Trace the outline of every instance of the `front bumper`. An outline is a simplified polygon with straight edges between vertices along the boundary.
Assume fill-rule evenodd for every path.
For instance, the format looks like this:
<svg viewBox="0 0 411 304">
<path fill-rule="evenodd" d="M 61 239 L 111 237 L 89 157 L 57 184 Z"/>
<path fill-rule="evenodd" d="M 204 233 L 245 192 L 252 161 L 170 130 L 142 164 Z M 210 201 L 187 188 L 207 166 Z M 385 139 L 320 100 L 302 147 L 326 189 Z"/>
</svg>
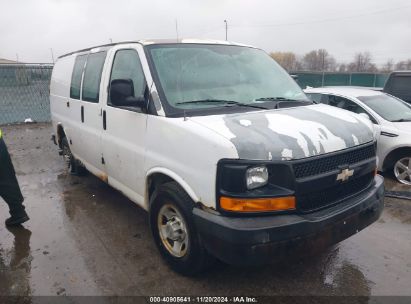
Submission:
<svg viewBox="0 0 411 304">
<path fill-rule="evenodd" d="M 261 216 L 245 217 L 229 217 L 211 213 L 199 208 L 194 208 L 193 212 L 195 224 L 203 242 L 209 252 L 221 260 L 229 264 L 248 265 L 264 264 L 285 256 L 290 253 L 299 251 L 306 252 L 318 250 L 339 242 L 358 232 L 377 220 L 381 215 L 384 205 L 384 185 L 382 176 L 376 176 L 373 186 L 353 197 L 335 206 L 308 214 L 296 214 Z"/>
</svg>

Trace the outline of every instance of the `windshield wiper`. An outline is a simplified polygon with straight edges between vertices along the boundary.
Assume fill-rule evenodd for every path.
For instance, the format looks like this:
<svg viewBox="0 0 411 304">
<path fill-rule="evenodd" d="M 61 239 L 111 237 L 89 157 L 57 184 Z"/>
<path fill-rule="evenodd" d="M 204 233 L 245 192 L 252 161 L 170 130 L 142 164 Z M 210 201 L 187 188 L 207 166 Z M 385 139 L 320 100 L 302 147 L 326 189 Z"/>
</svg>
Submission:
<svg viewBox="0 0 411 304">
<path fill-rule="evenodd" d="M 206 103 L 220 103 L 225 104 L 229 106 L 233 105 L 236 106 L 242 106 L 246 107 L 262 109 L 266 110 L 267 108 L 265 107 L 249 104 L 239 102 L 230 100 L 216 99 L 205 99 L 201 100 L 197 100 L 180 102 L 176 103 L 177 104 L 179 105 L 183 104 L 187 104 Z"/>
<path fill-rule="evenodd" d="M 276 101 L 275 108 L 279 108 L 279 105 L 283 102 L 294 102 L 306 104 L 312 104 L 314 103 L 310 100 L 301 100 L 293 99 L 282 97 L 263 97 L 254 99 L 256 101 Z"/>
</svg>

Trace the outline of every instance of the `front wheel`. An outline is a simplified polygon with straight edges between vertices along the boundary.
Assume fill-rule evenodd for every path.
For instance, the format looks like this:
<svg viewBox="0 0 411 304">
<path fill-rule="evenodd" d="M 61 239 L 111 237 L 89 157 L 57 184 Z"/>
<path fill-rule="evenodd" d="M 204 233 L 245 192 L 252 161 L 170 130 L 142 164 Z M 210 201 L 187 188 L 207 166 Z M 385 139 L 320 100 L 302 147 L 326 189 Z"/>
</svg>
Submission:
<svg viewBox="0 0 411 304">
<path fill-rule="evenodd" d="M 394 174 L 396 178 L 399 182 L 404 184 L 411 185 L 411 157 L 403 157 L 396 162 L 394 166 Z"/>
<path fill-rule="evenodd" d="M 194 203 L 184 190 L 174 182 L 170 182 L 162 185 L 154 192 L 150 201 L 150 227 L 157 247 L 163 257 L 173 270 L 184 275 L 194 275 L 203 271 L 212 265 L 213 259 L 208 253 L 204 247 L 198 234 L 192 216 L 192 211 Z"/>
</svg>

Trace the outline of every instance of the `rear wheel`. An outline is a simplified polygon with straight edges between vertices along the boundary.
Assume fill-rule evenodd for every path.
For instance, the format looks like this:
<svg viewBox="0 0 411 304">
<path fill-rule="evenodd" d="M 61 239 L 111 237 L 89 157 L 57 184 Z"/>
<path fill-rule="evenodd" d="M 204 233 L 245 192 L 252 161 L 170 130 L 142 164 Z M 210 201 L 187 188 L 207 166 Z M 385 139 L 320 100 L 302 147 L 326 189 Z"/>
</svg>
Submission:
<svg viewBox="0 0 411 304">
<path fill-rule="evenodd" d="M 396 178 L 399 182 L 404 184 L 411 185 L 411 158 L 409 155 L 408 157 L 404 157 L 400 159 L 395 163 L 394 168 L 394 174 Z"/>
<path fill-rule="evenodd" d="M 71 151 L 68 141 L 66 137 L 63 137 L 61 141 L 62 156 L 66 164 L 66 167 L 70 174 L 77 175 L 84 175 L 85 171 L 85 168 L 79 165 L 78 161 L 76 160 Z"/>
<path fill-rule="evenodd" d="M 150 201 L 150 226 L 157 247 L 163 257 L 172 269 L 184 275 L 194 275 L 203 271 L 210 267 L 214 260 L 207 252 L 197 232 L 192 216 L 192 210 L 195 204 L 180 186 L 174 182 L 169 182 L 158 187 L 153 194 Z"/>
</svg>

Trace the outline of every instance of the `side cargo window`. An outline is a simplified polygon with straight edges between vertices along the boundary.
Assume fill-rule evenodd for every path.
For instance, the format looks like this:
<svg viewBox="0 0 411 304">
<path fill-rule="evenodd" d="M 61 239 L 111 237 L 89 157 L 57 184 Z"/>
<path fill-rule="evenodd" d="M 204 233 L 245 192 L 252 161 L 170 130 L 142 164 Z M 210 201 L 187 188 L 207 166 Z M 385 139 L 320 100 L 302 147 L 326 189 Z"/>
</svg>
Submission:
<svg viewBox="0 0 411 304">
<path fill-rule="evenodd" d="M 97 103 L 99 102 L 99 98 L 100 84 L 102 72 L 106 56 L 106 52 L 101 52 L 97 53 L 92 53 L 88 55 L 87 61 L 85 69 L 82 90 L 82 100 Z"/>
<path fill-rule="evenodd" d="M 146 83 L 144 74 L 137 51 L 130 49 L 124 49 L 116 52 L 112 68 L 110 79 L 110 83 L 116 79 L 128 79 L 132 80 L 134 88 L 134 97 L 139 97 L 143 96 L 146 88 Z M 108 105 L 112 105 L 111 96 L 108 96 Z"/>
<path fill-rule="evenodd" d="M 76 57 L 74 65 L 71 79 L 70 94 L 70 98 L 76 99 L 80 99 L 80 93 L 82 76 L 83 70 L 87 57 L 87 55 L 81 55 Z"/>
</svg>

